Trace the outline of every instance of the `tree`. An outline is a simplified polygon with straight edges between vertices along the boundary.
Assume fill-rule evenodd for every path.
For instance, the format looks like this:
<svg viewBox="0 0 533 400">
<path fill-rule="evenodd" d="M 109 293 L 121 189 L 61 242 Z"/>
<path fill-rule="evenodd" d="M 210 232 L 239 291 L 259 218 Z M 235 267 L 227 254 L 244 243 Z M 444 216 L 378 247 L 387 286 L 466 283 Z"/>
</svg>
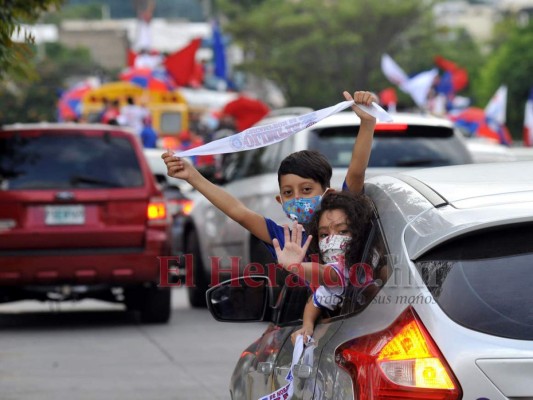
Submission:
<svg viewBox="0 0 533 400">
<path fill-rule="evenodd" d="M 84 77 L 94 74 L 98 67 L 91 59 L 88 49 L 68 49 L 56 43 L 46 45 L 44 59 L 37 61 L 33 58 L 28 64 L 30 68 L 34 68 L 39 71 L 39 76 L 33 80 L 29 80 L 22 77 L 13 77 L 0 92 L 0 125 L 18 122 L 29 122 L 52 121 L 57 120 L 57 102 L 62 89 L 67 89 L 67 78 Z M 64 71 L 68 71 L 67 76 Z"/>
<path fill-rule="evenodd" d="M 437 45 L 438 33 L 434 28 L 430 2 L 422 2 L 418 0 L 307 0 L 303 1 L 263 0 L 247 12 L 238 14 L 225 28 L 245 50 L 245 60 L 242 69 L 255 75 L 271 79 L 279 85 L 287 97 L 289 104 L 302 105 L 318 108 L 342 99 L 342 90 L 379 90 L 389 85 L 380 70 L 380 60 L 383 53 L 390 53 L 406 71 L 418 72 L 433 67 L 433 56 L 440 53 L 445 44 Z"/>
<path fill-rule="evenodd" d="M 533 77 L 530 73 L 533 69 L 533 22 L 524 27 L 514 26 L 508 34 L 508 40 L 502 43 L 490 56 L 487 62 L 481 71 L 476 87 L 480 104 L 486 105 L 499 86 L 504 84 L 508 86 L 507 109 L 507 126 L 515 139 L 521 139 L 524 115 L 524 108 L 530 90 L 533 86 Z"/>
<path fill-rule="evenodd" d="M 213 12 L 215 16 L 220 12 L 229 19 L 232 20 L 236 18 L 241 15 L 251 12 L 255 8 L 262 4 L 266 0 L 203 0 L 208 1 L 213 5 Z"/>
<path fill-rule="evenodd" d="M 77 5 L 72 5 L 68 4 L 61 8 L 60 12 L 55 12 L 47 13 L 39 20 L 44 23 L 60 25 L 62 21 L 71 19 L 78 20 L 99 20 L 104 19 L 102 5 L 97 4 Z"/>
<path fill-rule="evenodd" d="M 0 78 L 4 77 L 7 71 L 11 71 L 21 74 L 29 72 L 25 69 L 26 63 L 31 54 L 28 44 L 33 42 L 34 39 L 31 34 L 26 34 L 26 43 L 17 43 L 12 40 L 13 33 L 19 33 L 21 29 L 20 24 L 35 22 L 42 13 L 54 6 L 60 6 L 64 0 L 1 0 L 0 13 L 0 45 Z"/>
</svg>

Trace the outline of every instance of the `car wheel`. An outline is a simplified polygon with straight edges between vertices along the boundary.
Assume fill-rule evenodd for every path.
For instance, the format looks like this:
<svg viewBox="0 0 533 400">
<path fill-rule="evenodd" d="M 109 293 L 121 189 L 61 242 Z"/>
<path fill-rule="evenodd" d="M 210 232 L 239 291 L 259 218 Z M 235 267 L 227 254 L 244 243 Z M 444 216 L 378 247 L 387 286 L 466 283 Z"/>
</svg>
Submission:
<svg viewBox="0 0 533 400">
<path fill-rule="evenodd" d="M 193 285 L 187 287 L 189 301 L 192 307 L 199 308 L 204 308 L 207 306 L 206 299 L 206 292 L 208 288 L 208 281 L 205 276 L 203 263 L 202 260 L 197 236 L 194 230 L 187 232 L 187 239 L 185 248 L 187 254 L 192 254 L 193 264 L 192 270 L 193 272 Z"/>
<path fill-rule="evenodd" d="M 165 323 L 169 321 L 171 314 L 171 289 L 168 287 L 152 287 L 144 289 L 144 298 L 139 310 L 140 314 L 140 319 L 142 323 Z"/>
<path fill-rule="evenodd" d="M 138 286 L 136 287 L 130 287 L 125 289 L 124 294 L 125 298 L 124 303 L 128 311 L 134 311 L 139 312 L 140 321 L 144 323 L 167 323 L 171 315 L 171 290 L 167 287 L 155 287 L 157 286 L 145 287 Z"/>
</svg>

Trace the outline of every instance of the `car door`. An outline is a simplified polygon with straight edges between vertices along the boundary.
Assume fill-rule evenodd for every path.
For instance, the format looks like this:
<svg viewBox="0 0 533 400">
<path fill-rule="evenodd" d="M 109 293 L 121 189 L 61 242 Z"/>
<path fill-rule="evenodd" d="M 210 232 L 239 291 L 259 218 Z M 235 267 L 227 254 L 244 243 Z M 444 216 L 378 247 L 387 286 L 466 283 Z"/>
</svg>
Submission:
<svg viewBox="0 0 533 400">
<path fill-rule="evenodd" d="M 250 393 L 250 399 L 258 399 L 271 394 L 288 383 L 279 378 L 281 373 L 285 371 L 283 378 L 287 375 L 292 357 L 292 349 L 288 355 L 283 354 L 292 345 L 290 337 L 291 333 L 301 325 L 301 320 L 307 299 L 310 294 L 308 287 L 299 285 L 297 286 L 289 284 L 282 287 L 275 307 L 274 323 L 261 338 L 255 350 L 255 359 L 251 364 L 248 374 L 248 378 Z M 278 356 L 289 359 L 287 367 L 285 361 L 278 363 Z"/>
<path fill-rule="evenodd" d="M 322 398 L 321 394 L 327 390 L 326 386 L 330 382 L 319 368 L 321 357 L 324 350 L 343 322 L 341 317 L 329 319 L 318 324 L 315 328 L 312 342 L 304 347 L 304 352 L 292 372 L 293 378 L 293 395 L 292 399 L 303 399 Z M 289 335 L 283 345 L 276 360 L 273 375 L 272 384 L 275 391 L 288 384 L 287 378 L 293 358 L 294 346 Z M 300 324 L 291 331 L 299 329 L 301 325 Z"/>
<path fill-rule="evenodd" d="M 278 312 L 276 318 L 276 332 L 269 332 L 270 336 L 262 338 L 262 342 L 276 343 L 268 349 L 268 359 L 265 353 L 257 356 L 257 369 L 251 377 L 254 381 L 254 392 L 252 398 L 260 399 L 280 391 L 289 383 L 287 379 L 293 357 L 294 347 L 290 336 L 293 332 L 301 327 L 303 311 L 311 292 L 307 286 L 289 283 L 282 288 L 276 308 Z M 294 390 L 293 399 L 307 399 L 312 398 L 315 387 L 316 376 L 318 372 L 318 364 L 323 348 L 327 345 L 329 338 L 333 336 L 342 322 L 340 318 L 331 318 L 317 326 L 314 335 L 314 343 L 306 347 L 305 354 L 305 362 L 300 361 L 295 371 L 293 385 Z M 261 381 L 262 385 L 256 384 L 260 378 L 257 370 L 261 370 L 265 376 Z"/>
<path fill-rule="evenodd" d="M 313 336 L 313 342 L 293 372 L 293 399 L 320 399 L 331 396 L 335 391 L 334 385 L 336 377 L 337 367 L 335 360 L 335 348 L 339 345 L 337 333 L 344 324 L 353 322 L 349 317 L 361 311 L 373 300 L 382 284 L 387 280 L 390 273 L 387 263 L 387 250 L 380 231 L 378 222 L 374 220 L 371 225 L 362 254 L 361 262 L 354 266 L 349 281 L 343 306 L 334 317 L 325 317 L 316 324 Z M 284 343 L 279 352 L 273 372 L 273 387 L 277 390 L 287 383 L 285 378 L 291 365 L 294 347 L 289 337 Z M 300 325 L 294 327 L 295 331 Z"/>
<path fill-rule="evenodd" d="M 280 327 L 272 324 L 263 335 L 257 345 L 255 353 L 255 359 L 252 361 L 247 373 L 247 384 L 250 395 L 245 397 L 251 399 L 259 399 L 273 392 L 274 390 L 273 378 L 274 374 L 274 366 L 280 350 L 285 342 L 290 340 L 290 335 L 293 331 L 293 327 Z"/>
</svg>

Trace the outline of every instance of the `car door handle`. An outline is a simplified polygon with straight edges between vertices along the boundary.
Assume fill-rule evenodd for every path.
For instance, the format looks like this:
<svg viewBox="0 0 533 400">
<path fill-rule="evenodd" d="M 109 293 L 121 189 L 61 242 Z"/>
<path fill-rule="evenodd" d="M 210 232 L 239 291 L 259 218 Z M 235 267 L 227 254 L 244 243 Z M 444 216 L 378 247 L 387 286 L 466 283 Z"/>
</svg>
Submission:
<svg viewBox="0 0 533 400">
<path fill-rule="evenodd" d="M 294 376 L 295 376 L 302 379 L 306 379 L 310 377 L 312 371 L 312 367 L 308 365 L 296 364 L 293 368 L 293 372 Z"/>
<path fill-rule="evenodd" d="M 272 373 L 273 367 L 273 363 L 269 362 L 259 362 L 257 366 L 257 371 L 265 375 L 269 375 Z"/>
<path fill-rule="evenodd" d="M 293 375 L 297 377 L 302 379 L 306 379 L 310 377 L 312 372 L 312 367 L 308 365 L 296 364 L 293 368 Z M 276 366 L 275 371 L 277 375 L 287 375 L 289 371 L 290 367 L 277 367 Z"/>
</svg>

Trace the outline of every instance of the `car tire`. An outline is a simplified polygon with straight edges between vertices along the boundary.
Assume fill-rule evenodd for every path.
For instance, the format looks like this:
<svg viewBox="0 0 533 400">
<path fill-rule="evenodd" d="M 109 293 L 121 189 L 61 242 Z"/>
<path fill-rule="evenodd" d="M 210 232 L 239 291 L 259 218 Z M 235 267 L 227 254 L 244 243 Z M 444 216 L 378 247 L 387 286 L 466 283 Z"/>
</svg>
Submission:
<svg viewBox="0 0 533 400">
<path fill-rule="evenodd" d="M 191 254 L 193 261 L 192 272 L 193 270 L 193 285 L 187 287 L 190 305 L 195 308 L 207 308 L 206 293 L 209 284 L 204 272 L 204 266 L 201 257 L 199 244 L 196 232 L 192 230 L 187 233 L 185 249 L 187 254 Z"/>
<path fill-rule="evenodd" d="M 144 298 L 139 310 L 140 314 L 140 321 L 143 323 L 166 323 L 169 321 L 171 314 L 171 289 L 168 287 L 151 287 L 144 289 Z"/>
<path fill-rule="evenodd" d="M 124 294 L 125 298 L 124 303 L 128 311 L 132 311 L 139 312 L 140 321 L 143 323 L 166 323 L 170 319 L 171 313 L 171 289 L 167 287 L 160 287 L 154 286 L 146 287 L 138 286 L 125 289 Z"/>
</svg>

